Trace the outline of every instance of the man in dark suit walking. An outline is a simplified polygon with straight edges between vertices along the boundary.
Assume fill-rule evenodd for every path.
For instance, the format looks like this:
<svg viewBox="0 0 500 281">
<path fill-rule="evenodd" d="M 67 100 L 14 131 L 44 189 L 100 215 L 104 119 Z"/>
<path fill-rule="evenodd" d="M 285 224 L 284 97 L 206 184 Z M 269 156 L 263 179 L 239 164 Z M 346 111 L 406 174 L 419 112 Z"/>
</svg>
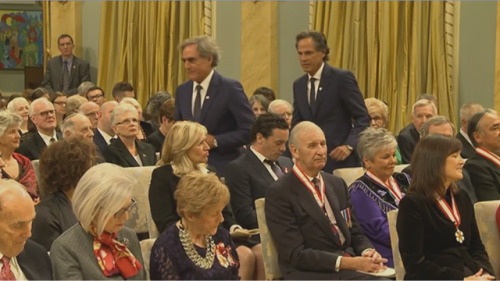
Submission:
<svg viewBox="0 0 500 281">
<path fill-rule="evenodd" d="M 275 114 L 269 113 L 265 113 L 258 116 L 252 125 L 250 130 L 252 145 L 246 149 L 246 153 L 230 163 L 226 168 L 226 184 L 230 190 L 231 194 L 231 206 L 236 219 L 241 226 L 246 229 L 253 229 L 258 228 L 257 218 L 254 201 L 265 197 L 265 193 L 269 185 L 273 183 L 285 174 L 292 170 L 293 163 L 289 158 L 281 156 L 284 151 L 288 140 L 289 132 L 289 127 L 285 119 Z"/>
<path fill-rule="evenodd" d="M 42 82 L 42 87 L 46 88 L 52 93 L 57 91 L 61 91 L 65 93 L 69 96 L 77 94 L 79 85 L 84 82 L 91 80 L 89 63 L 73 55 L 74 43 L 72 37 L 67 34 L 59 35 L 58 42 L 58 48 L 61 53 L 61 55 L 54 57 L 47 62 L 46 70 L 44 78 Z"/>
<path fill-rule="evenodd" d="M 348 280 L 377 279 L 369 275 L 356 271 L 376 272 L 384 268 L 383 263 L 388 261 L 382 258 L 374 249 L 368 238 L 364 235 L 353 210 L 347 186 L 343 180 L 326 172 L 321 172 L 325 165 L 327 156 L 326 139 L 324 134 L 318 126 L 311 122 L 306 121 L 298 124 L 292 130 L 290 138 L 290 148 L 296 163 L 291 172 L 285 175 L 267 189 L 265 200 L 265 210 L 266 220 L 272 237 L 276 244 L 280 269 L 285 280 Z"/>
<path fill-rule="evenodd" d="M 32 223 L 35 217 L 35 209 L 32 199 L 23 186 L 14 180 L 2 180 L 0 183 L 0 200 L 1 204 L 0 215 L 0 258 L 1 280 L 53 280 L 51 261 L 44 247 L 30 240 Z"/>
<path fill-rule="evenodd" d="M 329 155 L 324 171 L 330 173 L 335 169 L 361 166 L 361 162 L 353 149 L 357 146 L 358 134 L 370 125 L 370 119 L 362 96 L 354 76 L 350 71 L 331 67 L 327 64 L 329 51 L 326 39 L 322 33 L 315 31 L 303 31 L 296 36 L 296 46 L 302 68 L 307 73 L 294 82 L 293 87 L 294 100 L 293 109 L 292 127 L 302 121 L 310 121 L 318 125 L 326 135 L 327 145 Z"/>
<path fill-rule="evenodd" d="M 208 163 L 216 168 L 219 174 L 224 177 L 226 164 L 239 157 L 244 152 L 243 146 L 249 143 L 249 131 L 254 118 L 254 115 L 242 86 L 239 82 L 222 76 L 213 68 L 217 66 L 219 59 L 219 49 L 214 39 L 205 35 L 186 40 L 181 46 L 182 58 L 185 67 L 188 72 L 190 80 L 179 86 L 176 91 L 175 120 L 186 120 L 195 121 L 207 127 L 208 134 L 206 141 L 210 148 Z"/>
</svg>

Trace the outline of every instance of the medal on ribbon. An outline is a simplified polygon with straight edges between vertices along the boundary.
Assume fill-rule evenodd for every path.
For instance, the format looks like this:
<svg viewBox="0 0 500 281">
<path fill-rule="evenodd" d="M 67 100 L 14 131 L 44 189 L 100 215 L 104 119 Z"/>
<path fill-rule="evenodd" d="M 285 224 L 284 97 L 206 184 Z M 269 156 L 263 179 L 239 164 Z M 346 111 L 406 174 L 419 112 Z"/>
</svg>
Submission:
<svg viewBox="0 0 500 281">
<path fill-rule="evenodd" d="M 451 191 L 451 197 L 452 207 L 450 207 L 448 203 L 442 198 L 438 198 L 437 204 L 441 210 L 450 221 L 453 222 L 456 228 L 455 236 L 456 240 L 460 243 L 463 243 L 465 239 L 464 234 L 459 228 L 459 227 L 461 223 L 461 218 L 457 208 L 453 193 Z"/>
</svg>

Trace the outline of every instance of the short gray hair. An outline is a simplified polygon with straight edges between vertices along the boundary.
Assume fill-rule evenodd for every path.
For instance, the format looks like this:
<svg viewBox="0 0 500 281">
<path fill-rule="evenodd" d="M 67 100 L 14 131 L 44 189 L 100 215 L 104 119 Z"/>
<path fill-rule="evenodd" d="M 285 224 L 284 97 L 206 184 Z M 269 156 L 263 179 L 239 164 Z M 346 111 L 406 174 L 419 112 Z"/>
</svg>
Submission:
<svg viewBox="0 0 500 281">
<path fill-rule="evenodd" d="M 319 130 L 323 132 L 319 126 L 312 122 L 308 121 L 303 121 L 299 123 L 291 130 L 289 140 L 289 146 L 293 145 L 292 144 L 296 147 L 297 151 L 300 147 L 300 145 L 298 139 L 303 133 L 308 132 L 315 129 Z"/>
<path fill-rule="evenodd" d="M 254 95 L 249 99 L 249 103 L 251 106 L 256 102 L 262 103 L 261 104 L 266 111 L 267 113 L 270 104 L 268 99 L 262 95 Z"/>
<path fill-rule="evenodd" d="M 268 108 L 268 112 L 272 113 L 276 113 L 275 110 L 276 107 L 283 105 L 287 106 L 291 109 L 289 110 L 293 110 L 293 108 L 289 102 L 285 100 L 281 99 L 276 99 L 270 103 Z"/>
<path fill-rule="evenodd" d="M 420 138 L 424 138 L 428 136 L 429 134 L 429 130 L 431 126 L 441 126 L 446 124 L 450 125 L 453 131 L 453 135 L 455 133 L 455 129 L 454 126 L 448 118 L 444 116 L 434 116 L 425 122 L 422 126 L 420 133 Z"/>
<path fill-rule="evenodd" d="M 84 104 L 88 102 L 89 101 L 85 98 L 79 95 L 74 95 L 67 98 L 65 112 L 68 116 L 74 113 L 77 113 L 80 107 Z"/>
<path fill-rule="evenodd" d="M 117 124 L 118 122 L 117 118 L 123 114 L 130 112 L 134 114 L 134 116 L 137 116 L 137 111 L 135 107 L 130 104 L 126 103 L 122 104 L 121 102 L 120 104 L 116 106 L 113 110 L 111 114 L 111 125 L 113 126 Z"/>
<path fill-rule="evenodd" d="M 80 113 L 75 113 L 65 118 L 61 128 L 61 132 L 63 133 L 67 131 L 68 131 L 71 133 L 75 132 L 74 131 L 74 127 L 75 123 L 73 119 L 75 118 L 73 117 L 80 116 L 86 118 L 87 118 L 86 116 Z"/>
<path fill-rule="evenodd" d="M 23 122 L 21 117 L 18 114 L 7 111 L 3 110 L 5 111 L 0 111 L 0 137 L 4 135 L 4 134 L 8 129 L 13 127 L 16 126 L 20 126 Z"/>
<path fill-rule="evenodd" d="M 369 161 L 373 161 L 376 153 L 381 150 L 386 149 L 393 149 L 397 148 L 398 144 L 396 139 L 394 135 L 389 131 L 383 128 L 369 127 L 360 133 L 358 142 L 357 147 L 357 152 L 362 161 L 365 158 L 369 160 Z"/>
<path fill-rule="evenodd" d="M 216 41 L 211 37 L 206 35 L 199 36 L 185 40 L 179 47 L 182 52 L 185 47 L 192 45 L 197 45 L 197 50 L 200 56 L 207 59 L 212 57 L 212 67 L 216 67 L 221 57 L 219 47 Z"/>
<path fill-rule="evenodd" d="M 15 98 L 8 103 L 7 108 L 10 111 L 14 113 L 16 113 L 16 106 L 18 102 L 23 101 L 24 101 L 29 104 L 27 100 L 23 97 L 19 97 Z"/>
<path fill-rule="evenodd" d="M 91 167 L 82 177 L 77 184 L 72 200 L 73 210 L 77 219 L 85 230 L 89 230 L 91 226 L 95 226 L 98 235 L 102 234 L 106 224 L 123 206 L 123 202 L 133 195 L 133 189 L 138 183 L 137 181 L 128 170 L 113 164 L 107 163 L 104 163 Z"/>
<path fill-rule="evenodd" d="M 24 196 L 26 196 L 30 198 L 31 201 L 31 197 L 27 191 L 26 187 L 15 180 L 11 179 L 0 179 L 0 211 L 2 211 L 3 201 L 3 197 L 8 194 L 10 194 L 14 192 L 18 192 Z"/>
<path fill-rule="evenodd" d="M 87 96 L 86 95 L 89 89 L 95 87 L 95 84 L 89 81 L 85 81 L 80 84 L 77 90 L 78 90 L 79 95 L 83 96 Z"/>
<path fill-rule="evenodd" d="M 481 111 L 484 110 L 484 107 L 478 103 L 470 102 L 463 105 L 460 110 L 460 119 L 466 121 L 464 122 L 469 122 L 469 121 L 476 113 Z"/>
<path fill-rule="evenodd" d="M 48 105 L 50 105 L 51 108 L 54 109 L 54 105 L 48 100 L 44 98 L 40 98 L 33 101 L 32 102 L 29 107 L 28 114 L 31 118 L 33 116 L 34 112 L 34 108 L 39 104 L 44 103 Z"/>
<path fill-rule="evenodd" d="M 436 114 L 437 116 L 437 109 L 435 105 L 431 100 L 426 99 L 422 99 L 415 102 L 412 107 L 412 115 L 416 114 L 415 113 L 416 108 L 429 105 L 432 107 L 435 116 Z"/>
</svg>

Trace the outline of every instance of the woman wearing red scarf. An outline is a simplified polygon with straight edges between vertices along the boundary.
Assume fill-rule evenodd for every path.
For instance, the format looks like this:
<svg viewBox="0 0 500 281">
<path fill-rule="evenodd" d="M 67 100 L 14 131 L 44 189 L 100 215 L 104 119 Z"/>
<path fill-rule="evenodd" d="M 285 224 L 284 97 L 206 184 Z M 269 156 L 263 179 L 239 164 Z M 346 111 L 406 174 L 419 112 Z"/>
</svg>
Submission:
<svg viewBox="0 0 500 281">
<path fill-rule="evenodd" d="M 25 186 L 32 199 L 37 203 L 39 200 L 39 191 L 34 170 L 31 161 L 23 155 L 13 152 L 19 147 L 21 139 L 19 134 L 20 126 L 23 122 L 21 116 L 15 113 L 8 111 L 0 111 L 0 156 L 5 164 L 5 165 L 1 170 L 1 177 L 7 179 L 12 179 L 20 183 Z"/>
<path fill-rule="evenodd" d="M 146 279 L 139 242 L 134 231 L 122 226 L 129 217 L 128 211 L 135 207 L 136 202 L 132 197 L 132 191 L 137 182 L 126 170 L 113 164 L 105 163 L 93 167 L 86 172 L 77 185 L 73 197 L 73 210 L 79 222 L 65 232 L 54 241 L 51 250 L 51 258 L 53 266 L 55 280 L 101 280 L 105 279 L 122 280 L 142 280 Z"/>
</svg>

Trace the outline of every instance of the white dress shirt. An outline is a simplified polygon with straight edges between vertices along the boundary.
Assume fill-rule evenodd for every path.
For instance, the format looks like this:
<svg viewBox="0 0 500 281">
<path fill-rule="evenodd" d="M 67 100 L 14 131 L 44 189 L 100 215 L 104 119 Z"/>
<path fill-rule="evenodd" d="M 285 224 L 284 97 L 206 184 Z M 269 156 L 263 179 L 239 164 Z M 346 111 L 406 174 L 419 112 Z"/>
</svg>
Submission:
<svg viewBox="0 0 500 281">
<path fill-rule="evenodd" d="M 469 142 L 467 143 L 470 143 L 473 148 L 476 148 L 467 134 L 460 128 L 460 130 L 459 130 L 461 135 Z"/>
<path fill-rule="evenodd" d="M 22 270 L 18 262 L 16 257 L 12 257 L 9 262 L 10 268 L 16 279 L 17 280 L 27 280 L 27 278 L 22 271 Z M 3 264 L 0 260 L 0 272 L 3 268 Z M 0 259 L 3 258 L 4 254 L 0 253 Z"/>
<path fill-rule="evenodd" d="M 206 99 L 206 95 L 209 87 L 209 85 L 214 73 L 214 69 L 210 73 L 201 83 L 193 82 L 192 102 L 192 111 L 194 115 L 194 106 L 197 94 L 197 90 L 196 87 L 200 84 L 202 88 L 200 92 L 201 99 L 200 110 L 203 106 L 204 100 Z"/>
<path fill-rule="evenodd" d="M 41 137 L 45 143 L 47 147 L 52 143 L 50 141 L 53 137 L 56 141 L 58 140 L 56 132 L 56 130 L 54 130 L 54 132 L 52 136 L 48 136 L 44 134 L 39 131 L 38 132 L 38 133 Z"/>
<path fill-rule="evenodd" d="M 278 176 L 276 175 L 272 169 L 271 164 L 270 166 L 269 164 L 264 162 L 264 160 L 268 159 L 254 149 L 253 150 L 253 146 L 250 147 L 251 150 L 263 164 L 266 168 L 275 181 L 279 180 L 278 179 Z"/>
<path fill-rule="evenodd" d="M 113 137 L 114 139 L 114 136 L 110 136 L 110 135 L 103 131 L 98 128 L 97 127 L 98 132 L 102 135 L 108 146 L 109 145 L 110 145 L 111 142 L 110 141 Z"/>
<path fill-rule="evenodd" d="M 317 80 L 314 82 L 315 88 L 315 100 L 317 100 L 317 96 L 318 94 L 321 77 L 324 67 L 324 63 L 323 63 L 316 73 L 312 76 L 308 74 L 307 89 L 307 98 L 309 103 L 310 101 L 310 95 L 311 85 L 310 80 L 311 78 L 315 78 Z"/>
</svg>

